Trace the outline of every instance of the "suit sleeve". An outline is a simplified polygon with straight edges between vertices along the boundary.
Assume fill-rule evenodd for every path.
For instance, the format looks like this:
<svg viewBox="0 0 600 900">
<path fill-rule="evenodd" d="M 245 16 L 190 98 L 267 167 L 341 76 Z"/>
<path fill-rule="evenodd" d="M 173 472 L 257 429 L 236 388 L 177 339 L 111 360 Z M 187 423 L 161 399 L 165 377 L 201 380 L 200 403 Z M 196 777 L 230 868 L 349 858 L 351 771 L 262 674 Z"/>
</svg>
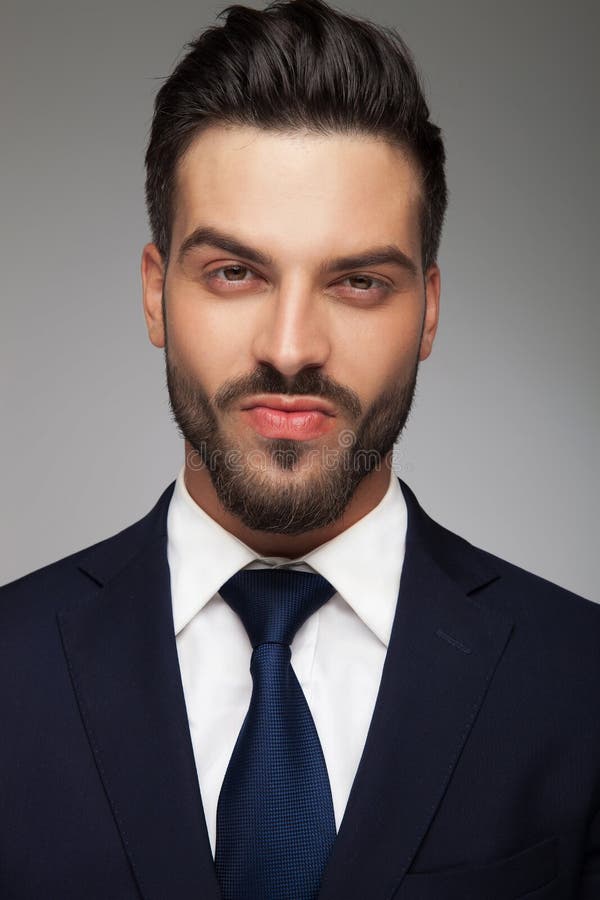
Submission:
<svg viewBox="0 0 600 900">
<path fill-rule="evenodd" d="M 580 891 L 578 895 L 579 900 L 597 900 L 600 896 L 600 810 L 598 810 L 592 820 L 588 832 L 586 843 L 582 876 Z"/>
</svg>

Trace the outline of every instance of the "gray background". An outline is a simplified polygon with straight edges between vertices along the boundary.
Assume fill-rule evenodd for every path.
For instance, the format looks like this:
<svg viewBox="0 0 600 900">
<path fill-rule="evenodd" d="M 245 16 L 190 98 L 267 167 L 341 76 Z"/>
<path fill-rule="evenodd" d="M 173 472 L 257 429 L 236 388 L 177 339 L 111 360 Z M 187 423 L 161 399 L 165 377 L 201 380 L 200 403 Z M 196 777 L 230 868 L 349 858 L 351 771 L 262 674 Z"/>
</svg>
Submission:
<svg viewBox="0 0 600 900">
<path fill-rule="evenodd" d="M 442 320 L 433 357 L 422 366 L 416 405 L 400 451 L 401 472 L 431 514 L 471 541 L 594 600 L 600 600 L 595 565 L 598 550 L 599 326 L 596 212 L 598 205 L 597 4 L 517 0 L 490 2 L 431 0 L 357 3 L 343 7 L 399 29 L 417 57 L 434 115 L 446 134 L 451 201 L 440 261 L 443 275 Z M 145 513 L 181 466 L 183 445 L 169 414 L 162 354 L 147 341 L 140 300 L 139 255 L 148 235 L 143 204 L 143 154 L 155 92 L 187 41 L 212 22 L 222 3 L 65 0 L 51 3 L 3 2 L 0 11 L 0 257 L 2 280 L 3 523 L 1 581 L 6 581 L 116 532 Z"/>
</svg>

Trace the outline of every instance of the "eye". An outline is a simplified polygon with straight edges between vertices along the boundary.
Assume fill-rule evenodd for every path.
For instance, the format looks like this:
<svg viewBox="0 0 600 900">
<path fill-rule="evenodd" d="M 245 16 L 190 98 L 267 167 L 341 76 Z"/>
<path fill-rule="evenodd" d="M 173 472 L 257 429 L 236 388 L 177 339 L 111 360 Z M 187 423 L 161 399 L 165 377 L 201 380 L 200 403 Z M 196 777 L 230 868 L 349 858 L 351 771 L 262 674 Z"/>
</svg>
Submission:
<svg viewBox="0 0 600 900">
<path fill-rule="evenodd" d="M 371 277 L 366 275 L 353 275 L 345 279 L 353 289 L 367 290 L 374 284 L 381 285 L 382 283 Z"/>
<path fill-rule="evenodd" d="M 206 277 L 212 280 L 219 281 L 224 281 L 229 283 L 244 282 L 248 280 L 245 276 L 249 274 L 254 274 L 251 269 L 241 264 L 232 264 L 223 266 L 208 272 Z M 223 272 L 224 278 L 217 277 Z"/>
<path fill-rule="evenodd" d="M 360 296 L 377 299 L 382 298 L 391 292 L 392 288 L 387 282 L 368 274 L 359 273 L 348 276 L 336 284 L 352 296 L 356 297 Z"/>
</svg>

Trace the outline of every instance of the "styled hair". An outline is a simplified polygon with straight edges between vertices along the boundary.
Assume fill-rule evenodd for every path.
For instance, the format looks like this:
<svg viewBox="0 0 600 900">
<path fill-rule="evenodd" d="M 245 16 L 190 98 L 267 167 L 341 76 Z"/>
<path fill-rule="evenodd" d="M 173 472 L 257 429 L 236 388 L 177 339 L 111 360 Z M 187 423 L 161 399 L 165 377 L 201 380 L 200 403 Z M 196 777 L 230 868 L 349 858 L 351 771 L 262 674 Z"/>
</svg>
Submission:
<svg viewBox="0 0 600 900">
<path fill-rule="evenodd" d="M 241 5 L 230 5 L 217 16 L 224 24 L 211 26 L 196 39 L 157 93 L 146 159 L 146 199 L 152 237 L 164 260 L 168 260 L 172 228 L 176 165 L 192 141 L 205 127 L 215 124 L 250 126 L 281 132 L 307 131 L 321 134 L 360 133 L 380 137 L 401 148 L 417 163 L 421 176 L 421 250 L 424 271 L 436 261 L 447 200 L 444 146 L 439 128 L 429 120 L 429 111 L 411 54 L 401 37 L 395 31 L 335 10 L 320 0 L 274 0 L 261 11 Z"/>
</svg>

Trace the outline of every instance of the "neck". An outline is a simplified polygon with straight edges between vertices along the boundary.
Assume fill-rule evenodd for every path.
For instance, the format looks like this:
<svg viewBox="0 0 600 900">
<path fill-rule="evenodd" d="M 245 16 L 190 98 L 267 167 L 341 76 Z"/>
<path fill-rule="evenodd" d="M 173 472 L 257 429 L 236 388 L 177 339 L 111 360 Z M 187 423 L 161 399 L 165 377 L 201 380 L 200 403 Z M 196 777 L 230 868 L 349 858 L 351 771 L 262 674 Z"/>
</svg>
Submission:
<svg viewBox="0 0 600 900">
<path fill-rule="evenodd" d="M 296 535 L 280 534 L 254 530 L 248 527 L 237 517 L 223 507 L 216 493 L 206 467 L 196 468 L 190 467 L 188 460 L 194 456 L 192 449 L 186 442 L 185 486 L 193 500 L 215 521 L 261 556 L 275 556 L 293 559 L 302 556 L 346 530 L 366 515 L 379 504 L 388 489 L 392 462 L 392 452 L 385 456 L 382 467 L 367 474 L 359 484 L 340 518 L 327 526 Z"/>
</svg>

